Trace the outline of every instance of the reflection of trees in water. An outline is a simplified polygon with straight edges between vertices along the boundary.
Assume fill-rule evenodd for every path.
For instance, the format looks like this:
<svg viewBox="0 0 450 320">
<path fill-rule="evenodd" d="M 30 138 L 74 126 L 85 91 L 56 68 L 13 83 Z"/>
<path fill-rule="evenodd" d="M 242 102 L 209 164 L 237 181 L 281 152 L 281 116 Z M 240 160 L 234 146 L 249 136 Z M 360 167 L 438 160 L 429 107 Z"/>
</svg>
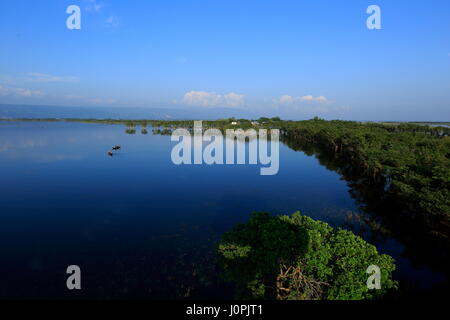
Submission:
<svg viewBox="0 0 450 320">
<path fill-rule="evenodd" d="M 449 267 L 448 244 L 439 237 L 435 233 L 426 222 L 422 216 L 412 214 L 406 210 L 407 206 L 388 192 L 390 182 L 385 176 L 379 175 L 375 177 L 366 173 L 363 169 L 350 166 L 346 160 L 339 157 L 337 153 L 326 152 L 316 145 L 303 141 L 299 138 L 291 139 L 286 136 L 282 136 L 281 141 L 295 151 L 300 151 L 309 156 L 315 156 L 324 167 L 340 174 L 350 188 L 349 192 L 352 198 L 356 200 L 361 212 L 357 213 L 352 212 L 346 217 L 347 225 L 353 229 L 361 227 L 361 222 L 370 228 L 371 236 L 368 241 L 376 240 L 381 235 L 387 235 L 395 238 L 405 245 L 404 256 L 419 265 L 431 266 L 437 270 L 448 274 Z"/>
<path fill-rule="evenodd" d="M 128 124 L 127 122 L 127 127 L 125 131 L 125 133 L 130 134 L 135 134 L 136 132 L 136 127 L 134 123 L 130 122 Z"/>
<path fill-rule="evenodd" d="M 148 134 L 147 126 L 147 122 L 143 122 L 141 125 L 141 134 L 146 135 Z"/>
<path fill-rule="evenodd" d="M 152 129 L 152 133 L 156 135 L 171 135 L 173 131 L 172 129 L 168 128 L 161 128 L 157 127 L 159 128 L 154 128 Z"/>
<path fill-rule="evenodd" d="M 125 133 L 130 134 L 136 134 L 137 130 L 135 125 L 133 124 L 129 124 L 126 129 L 125 132 Z M 140 129 L 141 134 L 146 135 L 148 134 L 147 126 L 144 122 L 144 124 L 141 124 L 141 131 Z"/>
</svg>

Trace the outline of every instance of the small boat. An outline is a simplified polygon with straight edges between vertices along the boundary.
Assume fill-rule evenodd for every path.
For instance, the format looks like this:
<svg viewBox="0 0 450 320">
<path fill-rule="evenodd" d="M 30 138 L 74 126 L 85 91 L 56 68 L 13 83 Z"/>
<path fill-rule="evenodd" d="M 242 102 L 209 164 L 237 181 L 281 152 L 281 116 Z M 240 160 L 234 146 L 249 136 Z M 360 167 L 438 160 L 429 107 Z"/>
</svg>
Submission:
<svg viewBox="0 0 450 320">
<path fill-rule="evenodd" d="M 112 149 L 113 150 L 120 150 L 121 148 L 121 146 L 115 145 L 117 146 L 113 146 Z"/>
<path fill-rule="evenodd" d="M 108 155 L 111 156 L 113 156 L 113 152 L 112 151 L 108 151 Z"/>
</svg>

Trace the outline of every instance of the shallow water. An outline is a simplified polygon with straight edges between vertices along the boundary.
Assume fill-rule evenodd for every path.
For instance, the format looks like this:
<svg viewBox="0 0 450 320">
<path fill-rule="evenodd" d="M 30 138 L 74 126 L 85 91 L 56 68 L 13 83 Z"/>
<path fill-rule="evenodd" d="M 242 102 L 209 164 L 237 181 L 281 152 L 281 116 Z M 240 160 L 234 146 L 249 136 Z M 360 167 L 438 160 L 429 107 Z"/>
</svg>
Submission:
<svg viewBox="0 0 450 320">
<path fill-rule="evenodd" d="M 214 246 L 221 234 L 240 222 L 245 222 L 252 211 L 265 211 L 280 214 L 289 214 L 298 210 L 307 215 L 327 222 L 336 227 L 350 228 L 378 247 L 380 252 L 392 255 L 397 263 L 396 279 L 406 279 L 419 288 L 425 288 L 441 280 L 442 276 L 432 271 L 426 265 L 416 266 L 404 256 L 405 246 L 394 237 L 372 231 L 361 218 L 357 202 L 350 196 L 348 185 L 338 174 L 323 167 L 316 158 L 291 150 L 285 145 L 280 145 L 280 171 L 274 176 L 259 176 L 260 165 L 187 165 L 177 166 L 172 163 L 170 156 L 174 142 L 167 136 L 148 134 L 125 134 L 125 126 L 56 122 L 0 122 L 0 246 L 2 283 L 0 287 L 0 298 L 58 298 L 71 297 L 104 298 L 228 298 L 232 297 L 232 286 L 219 282 L 218 269 L 215 263 Z M 66 288 L 66 267 L 74 264 L 80 266 L 82 271 L 82 291 L 70 293 Z M 108 157 L 107 152 L 116 143 L 123 148 L 112 157 Z"/>
</svg>

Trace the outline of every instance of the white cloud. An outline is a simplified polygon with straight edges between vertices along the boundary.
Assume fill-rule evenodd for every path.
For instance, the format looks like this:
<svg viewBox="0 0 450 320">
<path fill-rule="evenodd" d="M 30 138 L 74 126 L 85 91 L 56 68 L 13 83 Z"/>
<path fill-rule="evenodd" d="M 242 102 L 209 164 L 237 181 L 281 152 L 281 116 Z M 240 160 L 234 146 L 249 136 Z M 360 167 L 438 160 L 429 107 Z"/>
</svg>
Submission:
<svg viewBox="0 0 450 320">
<path fill-rule="evenodd" d="M 309 95 L 305 96 L 298 98 L 303 101 L 311 101 L 322 102 L 326 102 L 328 101 L 326 97 L 322 96 L 314 97 L 312 95 Z"/>
<path fill-rule="evenodd" d="M 42 92 L 42 91 L 23 88 L 10 88 L 12 87 L 7 88 L 0 85 L 0 96 L 14 96 L 27 97 L 42 96 L 46 94 Z"/>
<path fill-rule="evenodd" d="M 349 111 L 349 107 L 339 107 L 333 106 L 334 102 L 323 95 L 319 96 L 307 95 L 297 97 L 288 95 L 284 95 L 279 98 L 273 101 L 276 107 L 284 112 L 288 112 L 294 114 L 301 114 L 305 116 L 327 115 L 336 114 L 341 114 L 345 113 Z"/>
<path fill-rule="evenodd" d="M 278 102 L 280 103 L 278 104 L 289 104 L 294 102 L 294 98 L 292 96 L 286 95 L 284 95 L 280 97 Z"/>
<path fill-rule="evenodd" d="M 342 117 L 351 112 L 350 106 L 346 105 L 336 106 L 333 101 L 328 100 L 326 97 L 322 96 L 315 97 L 310 95 L 299 97 L 293 97 L 288 95 L 284 95 L 274 101 L 275 104 L 278 111 L 291 115 L 306 117 L 323 116 L 339 118 Z"/>
<path fill-rule="evenodd" d="M 236 107 L 244 105 L 245 101 L 245 96 L 241 94 L 232 93 L 224 94 L 218 94 L 213 92 L 199 91 L 191 91 L 184 94 L 182 101 L 184 104 L 191 105 L 206 107 L 215 107 L 219 106 L 226 107 Z"/>
<path fill-rule="evenodd" d="M 330 101 L 324 96 L 319 96 L 315 97 L 311 95 L 307 95 L 298 97 L 294 97 L 289 95 L 282 95 L 276 102 L 281 105 L 288 105 L 297 104 L 303 102 L 309 102 L 326 103 Z"/>
<path fill-rule="evenodd" d="M 244 100 L 244 95 L 234 93 L 230 93 L 223 96 L 225 106 L 236 107 L 244 105 L 245 101 Z"/>
</svg>

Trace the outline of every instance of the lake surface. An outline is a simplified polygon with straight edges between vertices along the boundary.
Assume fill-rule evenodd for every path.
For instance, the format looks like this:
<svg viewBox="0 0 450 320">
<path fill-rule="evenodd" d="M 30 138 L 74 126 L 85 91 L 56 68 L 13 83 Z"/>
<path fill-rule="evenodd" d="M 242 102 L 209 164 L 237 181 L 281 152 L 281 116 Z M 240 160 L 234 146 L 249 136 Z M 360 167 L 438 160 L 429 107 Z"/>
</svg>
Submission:
<svg viewBox="0 0 450 320">
<path fill-rule="evenodd" d="M 207 299 L 233 298 L 233 286 L 220 281 L 218 267 L 215 262 L 215 246 L 221 234 L 240 222 L 245 222 L 252 211 L 265 211 L 277 214 L 289 214 L 299 210 L 304 214 L 328 222 L 333 226 L 351 229 L 376 245 L 380 252 L 392 255 L 397 263 L 396 279 L 412 283 L 419 291 L 441 281 L 444 277 L 425 264 L 413 264 L 404 253 L 407 248 L 393 236 L 375 232 L 360 217 L 359 204 L 351 197 L 347 183 L 335 172 L 325 169 L 315 157 L 291 150 L 285 145 L 280 145 L 280 170 L 276 176 L 259 175 L 260 165 L 174 165 L 171 160 L 171 151 L 175 143 L 167 136 L 148 134 L 126 134 L 124 126 L 57 122 L 0 122 L 0 248 L 1 262 L 0 298 L 127 298 L 172 299 L 198 298 Z M 70 265 L 80 265 L 82 272 L 82 291 L 66 290 L 66 268 Z M 116 143 L 123 148 L 112 157 L 106 153 Z"/>
</svg>

